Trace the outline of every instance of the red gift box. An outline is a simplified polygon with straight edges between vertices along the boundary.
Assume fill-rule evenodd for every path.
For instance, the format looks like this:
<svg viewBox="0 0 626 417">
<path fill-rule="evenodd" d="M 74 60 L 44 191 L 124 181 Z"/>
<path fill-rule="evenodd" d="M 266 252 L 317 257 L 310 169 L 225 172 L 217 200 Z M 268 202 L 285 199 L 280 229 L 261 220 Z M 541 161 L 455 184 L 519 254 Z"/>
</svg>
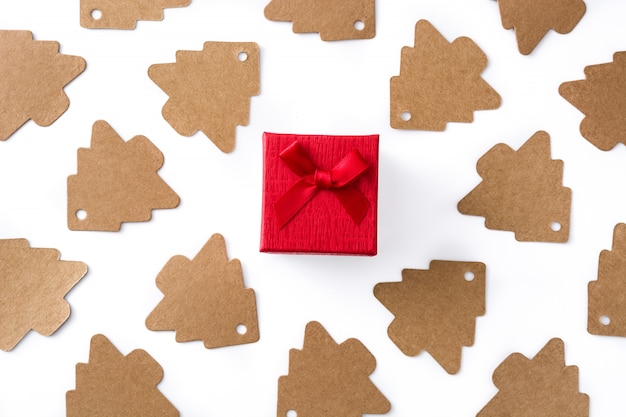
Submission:
<svg viewBox="0 0 626 417">
<path fill-rule="evenodd" d="M 377 252 L 378 135 L 353 136 L 304 135 L 263 133 L 263 207 L 260 252 L 338 254 L 363 255 L 374 256 Z"/>
</svg>

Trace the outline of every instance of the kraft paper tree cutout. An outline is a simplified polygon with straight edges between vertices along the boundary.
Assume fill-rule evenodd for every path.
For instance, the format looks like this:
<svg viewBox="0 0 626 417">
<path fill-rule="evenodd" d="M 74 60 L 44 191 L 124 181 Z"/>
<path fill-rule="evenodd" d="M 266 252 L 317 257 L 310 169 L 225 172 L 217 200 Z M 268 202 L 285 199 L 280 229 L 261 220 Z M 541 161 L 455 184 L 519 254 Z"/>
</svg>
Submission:
<svg viewBox="0 0 626 417">
<path fill-rule="evenodd" d="M 159 390 L 157 386 L 163 378 L 163 371 L 160 365 L 146 352 L 140 349 L 134 350 L 126 356 L 120 353 L 110 341 L 103 335 L 99 334 L 92 337 L 88 363 L 77 363 L 76 368 L 76 389 L 66 392 L 66 417 L 99 417 L 122 416 L 145 417 L 179 417 L 179 412 Z"/>
<path fill-rule="evenodd" d="M 267 19 L 274 21 L 282 21 L 293 22 L 292 29 L 294 33 L 312 33 L 319 32 L 322 41 L 330 41 L 356 39 L 369 39 L 375 37 L 375 0 L 345 0 L 341 1 L 331 0 L 272 0 L 266 7 L 264 12 Z"/>
<path fill-rule="evenodd" d="M 289 374 L 278 379 L 278 402 L 277 417 L 296 415 L 300 417 L 355 417 L 364 414 L 384 414 L 390 410 L 390 403 L 368 377 L 376 368 L 376 360 L 359 340 L 351 338 L 338 345 L 320 324 L 314 321 L 307 324 L 305 331 L 304 344 L 301 350 L 291 349 L 289 356 Z"/>
<path fill-rule="evenodd" d="M 0 140 L 6 140 L 31 118 L 39 126 L 49 126 L 61 116 L 69 108 L 69 100 L 63 89 L 68 84 L 86 69 L 86 62 L 82 57 L 59 54 L 60 44 L 54 41 L 35 41 L 31 31 L 22 31 L 0 30 Z"/>
<path fill-rule="evenodd" d="M 578 379 L 578 367 L 565 365 L 564 352 L 564 345 L 561 339 L 555 338 L 550 340 L 534 358 L 530 359 L 517 352 L 509 356 L 496 369 L 493 375 L 493 381 L 499 391 L 487 405 L 478 413 L 476 417 L 500 417 L 504 416 L 515 417 L 541 416 L 560 417 L 589 417 L 589 396 L 579 392 Z"/>
<path fill-rule="evenodd" d="M 436 131 L 444 131 L 448 122 L 473 122 L 473 111 L 499 108 L 501 101 L 499 94 L 480 77 L 487 64 L 487 57 L 473 41 L 466 37 L 461 37 L 450 43 L 441 35 L 431 23 L 425 20 L 419 20 L 415 27 L 415 47 L 402 47 L 400 75 L 392 77 L 390 81 L 391 108 L 390 115 L 391 127 L 398 129 L 412 129 Z"/>
<path fill-rule="evenodd" d="M 473 262 L 431 261 L 429 270 L 403 269 L 401 282 L 389 282 L 377 284 L 374 289 L 374 295 L 395 317 L 388 329 L 388 335 L 401 351 L 408 356 L 416 356 L 424 350 L 428 351 L 448 373 L 455 374 L 460 370 L 462 347 L 474 345 L 475 318 L 485 314 L 485 264 Z"/>
<path fill-rule="evenodd" d="M 171 258 L 158 275 L 156 281 L 158 288 L 166 295 L 146 319 L 146 327 L 151 330 L 176 330 L 176 341 L 183 342 L 194 340 L 202 340 L 206 348 L 211 348 L 255 342 L 259 340 L 259 334 L 255 295 L 254 290 L 244 287 L 241 265 L 238 259 L 228 260 L 224 238 L 218 234 L 214 234 L 192 261 L 181 255 Z"/>
<path fill-rule="evenodd" d="M 107 122 L 101 120 L 94 123 L 92 131 L 91 147 L 78 149 L 78 167 L 77 174 L 68 177 L 68 228 L 74 230 L 120 231 L 121 222 L 137 222 L 151 220 L 153 209 L 178 207 L 180 200 L 178 196 L 159 176 L 157 172 L 162 166 L 164 161 L 162 153 L 145 136 L 136 136 L 126 142 L 119 136 Z"/>
<path fill-rule="evenodd" d="M 183 7 L 189 5 L 192 0 L 80 0 L 80 26 L 87 28 L 133 29 L 134 29 L 138 20 L 163 20 L 165 8 Z"/>
<path fill-rule="evenodd" d="M 585 14 L 586 8 L 584 0 L 552 0 L 548 1 L 528 0 L 498 0 L 503 28 L 508 29 L 515 29 L 519 52 L 525 55 L 530 54 L 551 28 L 559 34 L 565 34 L 571 32 Z"/>
<path fill-rule="evenodd" d="M 175 63 L 151 65 L 148 72 L 149 76 L 169 97 L 162 111 L 163 117 L 182 136 L 190 136 L 201 130 L 223 152 L 229 153 L 235 149 L 236 125 L 247 126 L 249 119 L 250 97 L 260 93 L 259 50 L 257 43 L 219 42 L 206 42 L 202 51 L 177 51 Z"/>
<path fill-rule="evenodd" d="M 71 261 L 61 261 L 59 251 L 55 249 L 31 248 L 27 239 L 2 239 L 0 243 L 0 350 L 11 351 L 31 329 L 45 336 L 53 334 L 70 316 L 70 307 L 64 298 L 67 294 L 87 272 L 87 265 L 81 262 Z"/>
<path fill-rule="evenodd" d="M 569 229 L 571 198 L 571 189 L 562 186 L 563 162 L 559 160 L 552 160 L 550 156 L 550 137 L 546 132 L 538 131 L 517 151 L 504 144 L 496 145 L 480 158 L 477 164 L 477 170 L 483 181 L 458 203 L 458 210 L 464 214 L 485 217 L 485 226 L 489 229 L 513 231 L 517 241 L 567 242 L 569 235 Z"/>
<path fill-rule="evenodd" d="M 626 95 L 626 52 L 616 52 L 613 57 L 613 62 L 609 63 L 587 66 L 584 71 L 587 79 L 563 83 L 559 88 L 559 93 L 586 116 L 581 123 L 580 130 L 583 137 L 601 150 L 608 151 L 620 143 L 626 144 Z"/>
<path fill-rule="evenodd" d="M 611 251 L 605 250 L 600 253 L 598 269 L 598 279 L 588 283 L 588 321 L 587 328 L 589 333 L 597 335 L 605 335 L 626 337 L 626 224 L 620 223 L 615 226 Z"/>
</svg>

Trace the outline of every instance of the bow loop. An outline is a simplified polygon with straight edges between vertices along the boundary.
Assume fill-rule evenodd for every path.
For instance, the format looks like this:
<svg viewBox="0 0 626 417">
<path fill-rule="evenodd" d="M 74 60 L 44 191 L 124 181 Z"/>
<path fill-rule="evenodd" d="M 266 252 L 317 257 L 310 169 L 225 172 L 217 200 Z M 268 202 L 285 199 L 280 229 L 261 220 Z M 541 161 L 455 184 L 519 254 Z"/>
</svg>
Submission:
<svg viewBox="0 0 626 417">
<path fill-rule="evenodd" d="M 294 173 L 301 177 L 299 181 L 289 188 L 276 202 L 274 206 L 279 225 L 282 228 L 311 200 L 318 191 L 323 189 L 333 192 L 352 219 L 355 224 L 359 224 L 365 215 L 369 207 L 369 202 L 360 189 L 353 184 L 357 179 L 367 171 L 369 167 L 361 155 L 357 150 L 353 150 L 348 154 L 330 170 L 318 169 L 302 146 L 296 140 L 279 154 L 280 157 Z"/>
</svg>

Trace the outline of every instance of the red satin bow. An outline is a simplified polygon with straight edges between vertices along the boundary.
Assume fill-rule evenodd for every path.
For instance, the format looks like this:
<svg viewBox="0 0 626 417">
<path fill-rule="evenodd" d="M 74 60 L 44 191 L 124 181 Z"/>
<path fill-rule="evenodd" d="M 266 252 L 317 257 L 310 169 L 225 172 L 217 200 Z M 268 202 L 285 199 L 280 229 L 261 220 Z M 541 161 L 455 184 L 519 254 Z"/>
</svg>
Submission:
<svg viewBox="0 0 626 417">
<path fill-rule="evenodd" d="M 282 195 L 276 202 L 274 207 L 279 226 L 284 227 L 307 203 L 321 189 L 326 189 L 332 191 L 357 225 L 361 222 L 369 207 L 369 202 L 359 188 L 354 185 L 354 181 L 367 171 L 369 167 L 359 152 L 354 150 L 349 153 L 329 171 L 317 169 L 306 152 L 296 140 L 278 155 L 292 171 L 302 178 Z"/>
</svg>

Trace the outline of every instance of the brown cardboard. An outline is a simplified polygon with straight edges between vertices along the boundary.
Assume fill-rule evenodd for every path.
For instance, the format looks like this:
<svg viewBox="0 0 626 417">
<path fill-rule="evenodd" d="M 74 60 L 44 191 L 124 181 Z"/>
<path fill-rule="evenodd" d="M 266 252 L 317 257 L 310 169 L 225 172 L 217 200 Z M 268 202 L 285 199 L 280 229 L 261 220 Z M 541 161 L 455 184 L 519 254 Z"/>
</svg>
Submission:
<svg viewBox="0 0 626 417">
<path fill-rule="evenodd" d="M 391 104 L 390 115 L 391 127 L 398 129 L 412 129 L 438 131 L 444 131 L 447 122 L 473 122 L 473 111 L 499 108 L 501 101 L 499 94 L 480 77 L 487 64 L 487 57 L 473 41 L 466 37 L 461 37 L 450 43 L 443 37 L 431 23 L 425 20 L 419 20 L 415 27 L 415 47 L 403 47 L 401 53 L 401 62 L 400 75 L 392 77 L 390 81 Z"/>
<path fill-rule="evenodd" d="M 259 340 L 259 334 L 255 294 L 253 289 L 245 288 L 239 259 L 228 260 L 224 238 L 219 234 L 214 234 L 192 261 L 181 255 L 172 257 L 157 276 L 156 284 L 165 296 L 146 319 L 146 327 L 151 330 L 176 330 L 176 342 L 184 342 L 194 340 L 202 340 L 206 348 L 213 348 L 255 342 Z"/>
<path fill-rule="evenodd" d="M 31 118 L 39 126 L 49 126 L 61 116 L 69 107 L 69 99 L 62 89 L 86 69 L 86 62 L 82 57 L 59 54 L 60 45 L 57 41 L 35 41 L 31 31 L 0 30 L 0 140 L 6 140 Z"/>
<path fill-rule="evenodd" d="M 80 26 L 87 28 L 134 29 L 138 20 L 163 20 L 165 8 L 183 7 L 189 5 L 192 0 L 80 0 Z"/>
<path fill-rule="evenodd" d="M 530 54 L 551 28 L 562 35 L 571 32 L 586 12 L 586 7 L 583 0 L 554 0 L 548 1 L 526 0 L 498 0 L 503 28 L 508 29 L 515 29 L 519 52 L 525 55 Z"/>
<path fill-rule="evenodd" d="M 606 151 L 611 149 L 619 143 L 626 144 L 626 103 L 624 91 L 626 91 L 626 52 L 616 52 L 613 57 L 613 62 L 603 64 L 587 66 L 584 71 L 586 79 L 563 83 L 559 88 L 559 93 L 586 116 L 580 126 L 581 133 L 587 140 L 600 149 Z"/>
<path fill-rule="evenodd" d="M 169 97 L 162 110 L 163 117 L 182 136 L 190 136 L 200 130 L 223 152 L 231 152 L 235 146 L 236 125 L 246 126 L 249 122 L 250 97 L 260 93 L 260 67 L 259 45 L 251 42 L 206 42 L 202 51 L 177 51 L 175 63 L 151 65 L 148 72 L 149 76 Z"/>
<path fill-rule="evenodd" d="M 78 167 L 77 174 L 68 177 L 68 226 L 70 230 L 120 231 L 121 222 L 134 222 L 147 221 L 151 219 L 153 209 L 177 207 L 180 201 L 178 196 L 158 175 L 157 171 L 162 167 L 164 160 L 162 153 L 145 136 L 136 136 L 126 142 L 117 134 L 107 122 L 101 120 L 95 122 L 92 130 L 91 147 L 78 149 Z"/>
<path fill-rule="evenodd" d="M 571 200 L 571 189 L 562 186 L 563 164 L 562 160 L 552 160 L 550 156 L 550 137 L 545 131 L 538 131 L 517 151 L 502 143 L 496 145 L 480 158 L 477 164 L 477 172 L 484 180 L 458 203 L 458 210 L 464 214 L 486 217 L 485 226 L 490 229 L 513 231 L 517 241 L 568 242 Z"/>
<path fill-rule="evenodd" d="M 475 317 L 485 315 L 485 264 L 476 262 L 434 261 L 430 263 L 430 270 L 403 269 L 401 282 L 389 282 L 377 284 L 374 289 L 374 295 L 395 317 L 388 329 L 388 336 L 406 356 L 415 356 L 425 350 L 451 375 L 460 371 L 462 347 L 474 345 Z"/>
<path fill-rule="evenodd" d="M 278 379 L 278 402 L 277 417 L 294 416 L 293 410 L 298 417 L 322 417 L 359 416 L 363 414 L 384 414 L 390 411 L 391 405 L 369 378 L 376 366 L 376 360 L 359 340 L 351 338 L 338 345 L 320 324 L 314 321 L 308 323 L 305 330 L 304 344 L 301 350 L 291 349 L 289 356 L 289 374 Z"/>
<path fill-rule="evenodd" d="M 615 226 L 611 251 L 603 250 L 600 254 L 598 268 L 598 279 L 588 283 L 588 320 L 587 329 L 590 334 L 599 335 L 619 336 L 626 337 L 626 297 L 626 224 L 620 223 Z"/>
<path fill-rule="evenodd" d="M 27 239 L 1 239 L 0 244 L 0 350 L 11 351 L 24 336 L 32 329 L 45 336 L 52 335 L 69 317 L 71 308 L 63 298 L 87 272 L 87 265 L 81 262 L 71 261 L 61 261 L 59 250 L 53 249 L 31 248 Z"/>
<path fill-rule="evenodd" d="M 111 342 L 103 335 L 99 334 L 92 337 L 88 363 L 77 363 L 76 368 L 76 389 L 66 392 L 66 417 L 111 417 L 115 416 L 152 417 L 179 417 L 179 412 L 156 387 L 163 378 L 163 371 L 160 365 L 146 352 L 140 349 L 134 350 L 125 356 L 119 352 Z"/>
<path fill-rule="evenodd" d="M 357 39 L 370 39 L 375 37 L 375 0 L 345 0 L 341 1 L 331 0 L 272 0 L 266 7 L 264 12 L 267 19 L 274 21 L 282 21 L 293 22 L 292 29 L 294 33 L 312 33 L 319 32 L 322 41 L 331 41 Z"/>
<path fill-rule="evenodd" d="M 478 413 L 476 417 L 500 417 L 505 416 L 516 417 L 539 416 L 562 417 L 589 417 L 589 396 L 579 392 L 578 381 L 578 366 L 565 365 L 564 352 L 564 345 L 562 339 L 552 338 L 534 358 L 530 359 L 519 353 L 510 354 L 495 370 L 493 376 L 493 382 L 500 390 L 483 409 Z"/>
</svg>

